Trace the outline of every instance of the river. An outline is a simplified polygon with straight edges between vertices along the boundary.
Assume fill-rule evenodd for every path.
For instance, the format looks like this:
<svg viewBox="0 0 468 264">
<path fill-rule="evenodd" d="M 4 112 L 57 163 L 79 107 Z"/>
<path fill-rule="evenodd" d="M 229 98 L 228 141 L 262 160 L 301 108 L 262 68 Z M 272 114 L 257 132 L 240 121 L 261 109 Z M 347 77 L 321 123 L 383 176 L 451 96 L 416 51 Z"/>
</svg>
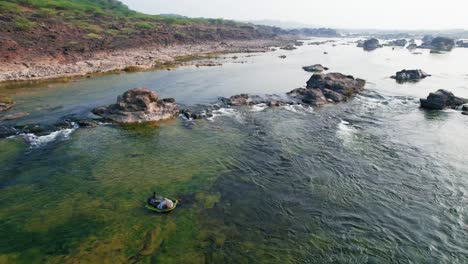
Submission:
<svg viewBox="0 0 468 264">
<path fill-rule="evenodd" d="M 269 108 L 258 106 L 218 110 L 210 120 L 187 121 L 180 119 L 155 124 L 122 126 L 102 124 L 94 128 L 72 128 L 41 136 L 26 135 L 0 139 L 0 263 L 67 263 L 71 262 L 154 263 L 468 263 L 468 117 L 455 110 L 432 112 L 419 109 L 419 99 L 439 89 L 451 90 L 457 96 L 468 97 L 468 49 L 456 49 L 446 54 L 430 54 L 428 50 L 418 50 L 423 54 L 413 54 L 406 49 L 386 47 L 367 53 L 344 38 L 322 45 L 305 45 L 293 51 L 279 50 L 267 53 L 221 55 L 221 67 L 183 67 L 170 71 L 153 71 L 99 76 L 71 82 L 0 88 L 2 93 L 11 96 L 17 103 L 12 112 L 27 112 L 31 115 L 12 121 L 3 121 L 2 125 L 52 124 L 67 116 L 91 117 L 90 110 L 96 106 L 115 102 L 116 96 L 133 87 L 148 87 L 164 97 L 174 97 L 181 105 L 212 104 L 220 97 L 242 93 L 283 95 L 292 89 L 304 86 L 311 74 L 301 70 L 302 66 L 320 63 L 335 71 L 353 75 L 367 80 L 366 90 L 349 102 L 314 109 L 300 106 Z M 145 199 L 153 192 L 180 199 L 181 204 L 175 211 L 164 215 L 148 212 L 144 207 Z M 433 75 L 417 83 L 397 84 L 390 76 L 405 68 L 422 69 Z"/>
</svg>

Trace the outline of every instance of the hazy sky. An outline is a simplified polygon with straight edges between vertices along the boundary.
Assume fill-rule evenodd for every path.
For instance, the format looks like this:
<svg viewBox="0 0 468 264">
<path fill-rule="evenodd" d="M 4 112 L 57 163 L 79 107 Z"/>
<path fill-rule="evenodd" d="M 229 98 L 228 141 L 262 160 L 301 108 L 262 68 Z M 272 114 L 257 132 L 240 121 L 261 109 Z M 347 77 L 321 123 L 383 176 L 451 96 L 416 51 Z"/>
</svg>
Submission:
<svg viewBox="0 0 468 264">
<path fill-rule="evenodd" d="M 418 0 L 287 0 L 121 0 L 132 9 L 149 14 L 174 13 L 194 17 L 226 18 L 240 20 L 251 20 L 270 19 L 292 21 L 315 25 L 342 28 L 367 28 L 390 29 L 436 29 L 461 28 L 468 29 L 468 0 L 446 0 L 440 1 Z"/>
</svg>

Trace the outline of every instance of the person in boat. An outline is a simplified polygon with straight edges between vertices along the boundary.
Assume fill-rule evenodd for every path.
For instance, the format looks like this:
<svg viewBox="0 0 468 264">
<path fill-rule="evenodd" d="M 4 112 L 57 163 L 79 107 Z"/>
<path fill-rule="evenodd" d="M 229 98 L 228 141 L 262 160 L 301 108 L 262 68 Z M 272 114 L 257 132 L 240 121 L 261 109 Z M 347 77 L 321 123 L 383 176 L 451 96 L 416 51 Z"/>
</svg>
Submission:
<svg viewBox="0 0 468 264">
<path fill-rule="evenodd" d="M 157 197 L 155 192 L 153 192 L 153 195 L 149 198 L 148 199 L 148 204 L 160 210 L 164 210 L 171 209 L 174 207 L 174 204 L 172 200 L 165 198 L 161 197 Z"/>
</svg>

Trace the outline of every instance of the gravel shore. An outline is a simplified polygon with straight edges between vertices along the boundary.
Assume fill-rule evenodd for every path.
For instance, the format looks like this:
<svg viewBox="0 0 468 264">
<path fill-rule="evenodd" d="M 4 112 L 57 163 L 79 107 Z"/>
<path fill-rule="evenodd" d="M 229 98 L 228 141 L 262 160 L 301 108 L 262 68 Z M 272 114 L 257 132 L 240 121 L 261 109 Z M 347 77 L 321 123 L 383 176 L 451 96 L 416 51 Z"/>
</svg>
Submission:
<svg viewBox="0 0 468 264">
<path fill-rule="evenodd" d="M 280 46 L 289 41 L 284 39 L 278 39 L 276 40 L 260 40 L 238 41 L 210 42 L 201 44 L 189 45 L 158 46 L 115 51 L 109 52 L 101 52 L 79 57 L 72 62 L 62 62 L 49 58 L 39 58 L 34 61 L 27 61 L 8 62 L 0 64 L 0 82 L 14 81 L 44 80 L 48 79 L 83 76 L 91 74 L 109 72 L 130 69 L 146 69 L 166 67 L 166 65 L 173 65 L 179 63 L 178 59 L 182 58 L 187 59 L 198 56 L 208 55 L 212 53 L 253 52 L 265 52 L 270 50 L 274 46 Z"/>
</svg>

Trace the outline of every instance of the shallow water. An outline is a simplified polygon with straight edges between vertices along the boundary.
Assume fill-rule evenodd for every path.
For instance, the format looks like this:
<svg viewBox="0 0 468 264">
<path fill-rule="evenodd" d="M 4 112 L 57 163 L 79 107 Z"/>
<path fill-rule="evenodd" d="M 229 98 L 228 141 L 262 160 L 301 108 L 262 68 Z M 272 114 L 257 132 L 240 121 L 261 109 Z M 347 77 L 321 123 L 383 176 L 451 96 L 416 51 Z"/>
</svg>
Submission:
<svg viewBox="0 0 468 264">
<path fill-rule="evenodd" d="M 0 263 L 63 262 L 204 263 L 468 263 L 468 166 L 467 162 L 468 146 L 468 118 L 455 111 L 430 112 L 418 109 L 418 99 L 440 88 L 449 89 L 457 95 L 468 97 L 468 49 L 456 49 L 448 54 L 412 54 L 404 49 L 383 48 L 370 53 L 356 47 L 330 44 L 318 46 L 304 46 L 294 51 L 279 51 L 252 56 L 238 54 L 239 60 L 223 59 L 223 67 L 206 68 L 184 67 L 176 70 L 101 76 L 69 83 L 3 90 L 19 103 L 13 111 L 27 111 L 31 115 L 5 124 L 53 123 L 68 115 L 88 116 L 92 107 L 113 102 L 117 95 L 130 88 L 144 86 L 154 89 L 163 97 L 174 97 L 184 105 L 214 103 L 218 97 L 246 92 L 254 94 L 281 94 L 304 85 L 310 75 L 300 68 L 305 65 L 320 63 L 334 70 L 367 79 L 366 91 L 347 103 L 315 109 L 294 106 L 271 108 L 260 107 L 217 110 L 213 119 L 194 122 L 176 120 L 155 125 L 117 126 L 104 124 L 94 128 L 81 128 L 34 140 L 24 136 L 0 140 Z M 177 197 L 182 201 L 180 208 L 167 215 L 154 215 L 143 208 L 146 198 L 153 190 L 168 197 Z M 399 84 L 387 77 L 404 68 L 422 68 L 433 76 L 414 84 Z M 288 56 L 283 60 L 277 57 L 283 54 Z"/>
</svg>

